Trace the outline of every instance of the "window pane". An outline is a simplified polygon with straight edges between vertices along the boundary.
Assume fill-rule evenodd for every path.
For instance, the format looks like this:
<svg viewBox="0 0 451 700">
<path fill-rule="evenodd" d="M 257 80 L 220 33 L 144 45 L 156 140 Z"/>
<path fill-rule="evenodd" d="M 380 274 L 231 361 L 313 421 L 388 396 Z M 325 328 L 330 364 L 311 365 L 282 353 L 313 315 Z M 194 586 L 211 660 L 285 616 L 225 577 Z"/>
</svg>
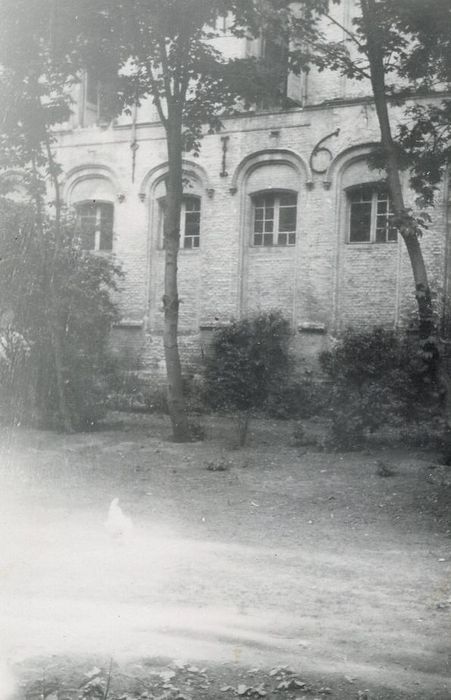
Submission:
<svg viewBox="0 0 451 700">
<path fill-rule="evenodd" d="M 93 202 L 85 202 L 76 205 L 77 221 L 77 228 L 81 241 L 82 248 L 86 250 L 93 250 L 95 246 L 96 214 L 96 204 Z"/>
<path fill-rule="evenodd" d="M 85 250 L 95 250 L 95 223 L 91 224 L 83 222 L 80 229 L 81 247 Z"/>
<path fill-rule="evenodd" d="M 253 228 L 254 238 L 254 245 L 273 245 L 274 220 L 275 211 L 274 207 L 275 199 L 273 195 L 260 195 L 254 199 L 254 224 Z M 257 236 L 262 233 L 264 233 L 264 236 Z"/>
<path fill-rule="evenodd" d="M 348 195 L 351 202 L 367 202 L 371 203 L 372 201 L 373 191 L 371 187 L 360 187 L 356 189 L 351 191 Z"/>
<path fill-rule="evenodd" d="M 385 224 L 381 224 L 383 225 L 378 225 L 376 229 L 376 242 L 381 243 L 382 243 L 386 242 L 387 238 L 387 232 Z"/>
<path fill-rule="evenodd" d="M 366 203 L 351 201 L 350 210 L 350 233 L 349 238 L 350 242 L 369 242 L 371 234 L 371 202 Z"/>
<path fill-rule="evenodd" d="M 391 223 L 393 213 L 389 196 L 387 192 L 379 192 L 377 196 L 377 207 L 376 240 L 378 242 L 397 241 L 397 230 Z"/>
<path fill-rule="evenodd" d="M 397 241 L 397 232 L 398 234 L 396 227 L 390 224 L 389 223 L 388 232 L 388 236 L 387 234 L 388 241 L 392 242 L 393 241 Z"/>
<path fill-rule="evenodd" d="M 102 228 L 100 232 L 100 239 L 99 246 L 100 250 L 112 250 L 113 246 L 113 230 L 111 226 L 106 228 Z"/>
<path fill-rule="evenodd" d="M 97 228 L 100 229 L 100 233 L 99 250 L 112 250 L 113 244 L 113 218 L 114 206 L 110 203 L 101 203 L 97 205 Z"/>
<path fill-rule="evenodd" d="M 296 241 L 296 234 L 294 233 L 280 233 L 279 231 L 277 243 L 281 246 L 285 246 L 289 245 L 290 246 L 295 245 Z"/>
<path fill-rule="evenodd" d="M 286 194 L 281 194 L 279 198 L 280 204 L 280 206 L 296 206 L 297 202 L 297 194 L 295 193 L 284 193 Z"/>
<path fill-rule="evenodd" d="M 195 247 L 199 247 L 200 233 L 200 210 L 201 204 L 199 199 L 195 197 L 186 197 L 183 202 L 182 217 L 184 217 L 183 238 L 183 247 L 186 249 L 191 249 Z"/>
<path fill-rule="evenodd" d="M 187 212 L 185 218 L 185 235 L 199 235 L 200 223 L 200 214 L 196 212 Z"/>
<path fill-rule="evenodd" d="M 281 206 L 279 210 L 279 231 L 284 232 L 289 231 L 295 231 L 296 227 L 296 218 L 297 208 L 296 206 L 284 207 Z"/>
<path fill-rule="evenodd" d="M 186 211 L 199 212 L 200 212 L 200 201 L 198 198 L 192 197 L 188 197 L 186 198 L 185 199 L 185 207 Z"/>
</svg>

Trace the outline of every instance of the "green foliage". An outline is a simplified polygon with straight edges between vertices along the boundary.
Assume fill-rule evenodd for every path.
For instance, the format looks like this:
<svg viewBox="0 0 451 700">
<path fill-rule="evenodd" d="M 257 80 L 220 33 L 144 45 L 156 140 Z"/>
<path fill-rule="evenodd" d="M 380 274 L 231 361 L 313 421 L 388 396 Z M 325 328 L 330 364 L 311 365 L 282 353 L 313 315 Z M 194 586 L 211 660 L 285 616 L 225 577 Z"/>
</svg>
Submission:
<svg viewBox="0 0 451 700">
<path fill-rule="evenodd" d="M 322 413 L 326 400 L 326 388 L 323 383 L 306 379 L 299 381 L 291 381 L 289 377 L 286 382 L 277 385 L 273 387 L 266 403 L 266 411 L 271 418 L 286 419 L 309 418 Z"/>
<path fill-rule="evenodd" d="M 370 50 L 371 43 L 376 43 L 384 78 L 384 98 L 389 105 L 405 106 L 403 122 L 393 131 L 394 140 L 392 147 L 396 149 L 399 169 L 411 171 L 410 184 L 421 197 L 421 205 L 431 205 L 440 182 L 445 172 L 450 153 L 450 120 L 451 102 L 447 96 L 440 104 L 437 100 L 426 102 L 423 97 L 442 96 L 447 92 L 451 76 L 451 6 L 448 0 L 436 0 L 429 2 L 417 0 L 362 0 L 360 10 L 353 19 L 351 27 L 345 28 L 345 41 L 332 42 L 317 27 L 307 42 L 310 53 L 310 62 L 321 70 L 331 69 L 355 80 L 367 80 L 371 90 L 370 75 L 375 69 L 375 59 Z M 304 4 L 314 17 L 330 11 L 341 0 L 305 0 Z M 387 167 L 388 151 L 379 148 L 377 162 L 373 159 L 373 166 Z M 422 97 L 422 104 L 412 106 L 411 100 L 418 96 Z M 413 231 L 418 235 L 418 229 L 414 224 Z"/>
<path fill-rule="evenodd" d="M 433 204 L 435 194 L 442 180 L 451 155 L 451 101 L 447 100 L 435 105 L 415 105 L 405 109 L 406 119 L 398 128 L 398 139 L 402 146 L 410 171 L 410 183 L 414 190 L 420 195 L 423 206 Z"/>
<path fill-rule="evenodd" d="M 337 445 L 350 446 L 361 443 L 367 435 L 386 425 L 400 426 L 410 421 L 417 420 L 439 409 L 440 396 L 435 364 L 426 360 L 423 346 L 417 341 L 404 337 L 399 337 L 395 332 L 376 327 L 366 333 L 348 329 L 334 348 L 320 354 L 320 363 L 330 380 L 329 413 L 332 420 L 332 438 Z"/>
<path fill-rule="evenodd" d="M 103 414 L 110 378 L 115 368 L 109 357 L 108 341 L 111 325 L 117 318 L 117 311 L 110 294 L 115 291 L 119 270 L 108 258 L 86 253 L 80 248 L 72 222 L 68 221 L 61 226 L 61 239 L 56 236 L 55 222 L 48 218 L 37 226 L 35 207 L 15 204 L 7 200 L 0 200 L 0 255 L 1 259 L 0 294 L 4 330 L 3 337 L 7 348 L 4 353 L 2 376 L 11 392 L 23 397 L 23 419 L 36 419 L 45 426 L 57 426 L 61 420 L 57 389 L 55 349 L 55 337 L 59 340 L 65 396 L 73 428 L 86 427 L 96 422 Z M 30 382 L 23 388 L 23 376 L 29 377 Z"/>
<path fill-rule="evenodd" d="M 207 358 L 205 375 L 207 398 L 212 408 L 238 412 L 240 439 L 241 444 L 244 444 L 251 414 L 264 409 L 273 389 L 280 383 L 285 382 L 290 366 L 289 343 L 291 334 L 289 324 L 280 312 L 269 312 L 234 322 L 215 333 L 211 349 Z"/>
</svg>

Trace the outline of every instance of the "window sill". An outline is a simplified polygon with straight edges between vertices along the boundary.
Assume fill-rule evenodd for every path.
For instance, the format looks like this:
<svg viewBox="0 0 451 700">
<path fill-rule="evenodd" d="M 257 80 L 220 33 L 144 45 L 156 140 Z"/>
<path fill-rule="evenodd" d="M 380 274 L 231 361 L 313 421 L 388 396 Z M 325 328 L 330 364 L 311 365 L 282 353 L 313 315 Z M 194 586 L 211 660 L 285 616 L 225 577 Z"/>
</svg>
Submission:
<svg viewBox="0 0 451 700">
<path fill-rule="evenodd" d="M 142 328 L 144 324 L 143 320 L 130 319 L 125 318 L 113 324 L 113 328 L 130 329 L 138 329 Z"/>
<path fill-rule="evenodd" d="M 385 242 L 368 241 L 356 242 L 346 241 L 346 245 L 353 247 L 381 247 L 387 245 L 396 245 L 399 241 L 383 241 Z"/>
<path fill-rule="evenodd" d="M 84 252 L 100 257 L 112 257 L 114 254 L 114 250 L 102 250 L 84 249 Z"/>
<path fill-rule="evenodd" d="M 201 250 L 200 246 L 196 248 L 179 248 L 178 251 L 179 254 L 186 254 L 199 253 Z M 161 247 L 157 249 L 160 253 L 164 253 L 166 249 L 163 247 Z"/>
<path fill-rule="evenodd" d="M 297 329 L 299 333 L 309 333 L 324 334 L 327 332 L 326 325 L 323 323 L 309 321 L 305 321 L 298 324 Z"/>
<path fill-rule="evenodd" d="M 263 246 L 250 244 L 250 249 L 254 250 L 258 250 L 262 251 L 267 250 L 281 250 L 292 249 L 296 248 L 296 244 L 284 245 L 280 245 L 274 244 L 270 246 Z"/>
</svg>

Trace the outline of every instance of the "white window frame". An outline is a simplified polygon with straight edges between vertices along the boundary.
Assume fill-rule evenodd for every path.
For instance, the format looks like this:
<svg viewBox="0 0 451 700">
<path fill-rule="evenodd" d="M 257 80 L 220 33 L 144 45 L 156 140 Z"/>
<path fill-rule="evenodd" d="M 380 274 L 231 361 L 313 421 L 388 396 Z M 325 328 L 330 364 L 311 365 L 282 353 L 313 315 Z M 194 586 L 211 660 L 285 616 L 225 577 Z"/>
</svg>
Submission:
<svg viewBox="0 0 451 700">
<path fill-rule="evenodd" d="M 292 190 L 282 190 L 278 189 L 256 192 L 251 194 L 251 207 L 252 213 L 251 218 L 252 222 L 251 239 L 250 243 L 253 248 L 283 248 L 296 246 L 298 225 L 298 193 Z M 272 232 L 259 232 L 255 230 L 256 218 L 256 200 L 260 197 L 266 197 L 268 196 L 274 197 L 274 226 Z M 296 225 L 294 231 L 288 232 L 279 230 L 280 216 L 280 198 L 285 195 L 293 195 L 296 199 L 296 204 L 294 205 L 296 209 Z M 272 233 L 272 244 L 265 246 L 263 236 Z M 287 235 L 287 243 L 279 243 L 279 235 Z M 262 243 L 256 243 L 255 239 L 257 235 L 262 235 Z M 288 242 L 290 235 L 294 236 L 294 242 Z"/>
<path fill-rule="evenodd" d="M 201 241 L 202 202 L 202 198 L 200 196 L 193 194 L 184 194 L 183 197 L 180 218 L 180 244 L 179 249 L 184 251 L 189 250 L 193 250 L 195 251 L 200 249 Z M 195 200 L 199 206 L 199 229 L 197 235 L 186 235 L 186 216 L 188 212 L 186 208 L 186 204 L 188 200 Z M 161 248 L 164 248 L 164 230 L 165 208 L 165 197 L 161 197 L 158 201 L 159 209 L 159 223 Z M 185 246 L 185 241 L 188 237 L 198 239 L 198 245 Z"/>
<path fill-rule="evenodd" d="M 114 205 L 112 202 L 105 200 L 83 200 L 75 203 L 74 204 L 77 220 L 81 215 L 78 209 L 84 205 L 93 205 L 95 208 L 95 213 L 96 217 L 94 233 L 94 248 L 83 248 L 88 252 L 104 254 L 108 254 L 113 251 L 114 243 Z M 100 248 L 101 238 L 102 210 L 102 205 L 106 205 L 111 206 L 112 212 L 111 248 Z"/>
<path fill-rule="evenodd" d="M 349 245 L 380 245 L 398 243 L 398 237 L 397 232 L 395 238 L 389 239 L 387 230 L 385 240 L 377 240 L 377 206 L 380 193 L 386 195 L 389 209 L 393 215 L 391 204 L 390 196 L 387 190 L 382 188 L 376 183 L 364 183 L 364 184 L 347 188 L 346 194 L 347 204 L 347 236 L 346 240 Z M 351 240 L 351 213 L 353 201 L 351 200 L 352 194 L 364 189 L 372 189 L 371 198 L 370 236 L 368 240 L 354 241 Z"/>
</svg>

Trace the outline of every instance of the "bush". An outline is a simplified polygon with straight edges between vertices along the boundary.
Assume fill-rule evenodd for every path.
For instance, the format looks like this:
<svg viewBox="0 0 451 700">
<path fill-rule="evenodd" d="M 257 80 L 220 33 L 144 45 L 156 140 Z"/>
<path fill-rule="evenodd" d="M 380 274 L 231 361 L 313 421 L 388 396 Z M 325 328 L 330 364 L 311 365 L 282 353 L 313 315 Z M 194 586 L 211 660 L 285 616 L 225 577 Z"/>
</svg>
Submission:
<svg viewBox="0 0 451 700">
<path fill-rule="evenodd" d="M 266 404 L 266 412 L 271 418 L 284 419 L 306 419 L 321 414 L 325 408 L 327 388 L 322 381 L 304 380 L 300 381 L 286 382 L 276 386 L 272 389 Z"/>
<path fill-rule="evenodd" d="M 223 409 L 237 412 L 240 444 L 244 446 L 251 414 L 264 410 L 271 394 L 277 385 L 285 384 L 290 366 L 289 343 L 291 334 L 289 324 L 279 312 L 269 312 L 236 321 L 215 333 L 211 349 L 207 357 L 205 375 L 205 391 L 207 400 L 213 409 Z"/>
<path fill-rule="evenodd" d="M 82 429 L 93 426 L 105 413 L 111 378 L 115 371 L 108 347 L 111 326 L 118 318 L 116 306 L 111 300 L 120 272 L 109 258 L 84 252 L 79 246 L 73 221 L 64 222 L 58 232 L 52 219 L 45 219 L 42 225 L 36 225 L 36 214 L 32 206 L 19 205 L 7 200 L 0 200 L 0 256 L 3 262 L 0 284 L 1 311 L 7 319 L 2 331 L 4 353 L 0 378 L 3 398 L 13 393 L 17 398 L 15 409 L 7 400 L 2 410 L 9 419 L 35 422 L 44 427 L 62 427 L 68 417 L 73 428 Z M 68 416 L 62 416 L 61 385 L 67 409 Z M 11 338 L 20 338 L 20 343 L 11 344 Z M 57 374 L 63 379 L 58 390 Z M 28 378 L 25 386 L 23 376 Z"/>
<path fill-rule="evenodd" d="M 421 419 L 439 409 L 439 390 L 434 368 L 425 361 L 424 351 L 419 341 L 400 336 L 394 332 L 377 327 L 364 333 L 348 329 L 333 349 L 322 353 L 320 357 L 321 366 L 331 380 L 328 406 L 329 414 L 332 419 L 332 436 L 335 444 L 349 447 L 361 443 L 367 435 L 386 425 L 399 426 L 408 422 Z"/>
</svg>

